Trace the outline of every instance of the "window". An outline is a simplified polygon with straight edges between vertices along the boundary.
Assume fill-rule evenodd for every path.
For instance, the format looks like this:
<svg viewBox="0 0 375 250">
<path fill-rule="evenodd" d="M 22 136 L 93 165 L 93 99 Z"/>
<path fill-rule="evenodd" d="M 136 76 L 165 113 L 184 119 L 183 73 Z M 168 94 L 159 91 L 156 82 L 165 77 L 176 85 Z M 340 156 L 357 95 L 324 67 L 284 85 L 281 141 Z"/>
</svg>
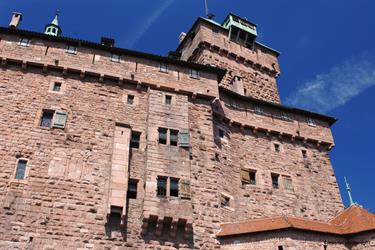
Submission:
<svg viewBox="0 0 375 250">
<path fill-rule="evenodd" d="M 112 54 L 111 57 L 111 61 L 116 62 L 120 62 L 121 58 L 121 56 L 117 54 Z"/>
<path fill-rule="evenodd" d="M 278 250 L 284 250 L 283 246 L 278 246 Z"/>
<path fill-rule="evenodd" d="M 139 132 L 132 131 L 131 134 L 130 147 L 133 148 L 139 148 L 140 144 L 140 137 L 141 133 Z"/>
<path fill-rule="evenodd" d="M 164 198 L 167 194 L 167 177 L 158 176 L 157 179 L 157 195 L 160 196 L 164 196 Z"/>
<path fill-rule="evenodd" d="M 15 175 L 15 179 L 20 180 L 24 179 L 25 178 L 25 174 L 26 170 L 27 160 L 25 160 L 19 159 L 17 163 L 16 171 Z"/>
<path fill-rule="evenodd" d="M 178 144 L 178 132 L 180 131 L 176 130 L 172 130 L 171 128 L 170 133 L 170 145 L 175 146 L 179 145 Z"/>
<path fill-rule="evenodd" d="M 290 119 L 289 114 L 284 112 L 282 112 L 281 115 L 281 119 L 287 121 L 291 120 Z"/>
<path fill-rule="evenodd" d="M 28 47 L 30 45 L 31 39 L 27 38 L 21 38 L 19 42 L 20 47 L 21 46 Z"/>
<path fill-rule="evenodd" d="M 51 89 L 55 92 L 60 92 L 61 90 L 62 83 L 60 82 L 55 82 L 53 85 L 53 89 Z"/>
<path fill-rule="evenodd" d="M 66 123 L 67 119 L 67 114 L 65 111 L 57 110 L 56 111 L 52 110 L 43 110 L 42 113 L 40 124 L 41 127 L 52 128 L 61 128 L 61 129 L 65 128 Z"/>
<path fill-rule="evenodd" d="M 190 77 L 194 79 L 199 79 L 199 71 L 192 69 L 190 71 Z"/>
<path fill-rule="evenodd" d="M 254 112 L 257 114 L 263 114 L 263 109 L 259 106 L 255 106 L 254 108 Z"/>
<path fill-rule="evenodd" d="M 132 105 L 134 104 L 134 96 L 132 95 L 128 95 L 127 98 L 127 104 Z"/>
<path fill-rule="evenodd" d="M 292 180 L 290 176 L 283 176 L 283 182 L 285 191 L 286 190 L 293 191 Z"/>
<path fill-rule="evenodd" d="M 256 171 L 254 170 L 245 169 L 241 169 L 241 181 L 243 184 L 247 184 L 256 185 Z"/>
<path fill-rule="evenodd" d="M 171 105 L 172 101 L 172 96 L 168 95 L 165 95 L 165 104 L 167 105 Z"/>
<path fill-rule="evenodd" d="M 76 46 L 68 45 L 66 48 L 66 52 L 70 54 L 76 54 L 77 52 L 77 47 Z"/>
<path fill-rule="evenodd" d="M 271 174 L 272 183 L 272 187 L 275 189 L 278 189 L 279 187 L 279 175 L 277 174 Z"/>
<path fill-rule="evenodd" d="M 302 156 L 305 160 L 307 157 L 307 151 L 303 149 L 302 151 L 301 149 Z"/>
<path fill-rule="evenodd" d="M 52 32 L 55 33 L 56 33 L 56 28 L 52 28 Z"/>
<path fill-rule="evenodd" d="M 179 179 L 174 178 L 170 178 L 170 196 L 177 197 L 179 196 Z"/>
<path fill-rule="evenodd" d="M 169 129 L 164 128 L 160 128 L 158 129 L 159 133 L 159 144 L 167 144 L 167 130 Z"/>
<path fill-rule="evenodd" d="M 52 110 L 44 110 L 42 114 L 40 126 L 43 127 L 50 128 L 52 125 L 52 120 L 54 115 L 54 111 Z"/>
<path fill-rule="evenodd" d="M 168 64 L 164 63 L 160 63 L 160 72 L 167 73 L 168 73 Z"/>
<path fill-rule="evenodd" d="M 314 119 L 310 118 L 308 118 L 307 121 L 308 125 L 311 126 L 315 127 L 316 125 L 316 123 Z"/>
<path fill-rule="evenodd" d="M 224 130 L 220 129 L 217 131 L 219 132 L 219 136 L 220 138 L 224 138 L 225 134 Z"/>
<path fill-rule="evenodd" d="M 276 152 L 280 152 L 280 144 L 275 143 L 274 146 Z"/>
<path fill-rule="evenodd" d="M 220 203 L 222 207 L 229 207 L 230 205 L 230 197 L 227 196 L 223 194 L 221 194 L 221 195 L 220 199 L 221 197 Z"/>
<path fill-rule="evenodd" d="M 130 199 L 136 199 L 137 197 L 137 187 L 138 181 L 134 179 L 129 179 L 128 185 L 127 198 Z"/>
</svg>

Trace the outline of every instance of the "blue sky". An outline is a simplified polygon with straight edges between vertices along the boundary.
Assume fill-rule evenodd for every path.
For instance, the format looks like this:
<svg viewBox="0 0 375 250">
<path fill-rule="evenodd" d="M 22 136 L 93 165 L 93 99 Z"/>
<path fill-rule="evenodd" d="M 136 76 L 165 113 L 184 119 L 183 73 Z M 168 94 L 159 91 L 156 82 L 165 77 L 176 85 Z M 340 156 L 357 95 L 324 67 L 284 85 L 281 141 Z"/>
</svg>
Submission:
<svg viewBox="0 0 375 250">
<path fill-rule="evenodd" d="M 280 61 L 282 73 L 278 81 L 282 103 L 329 114 L 340 119 L 332 128 L 336 145 L 331 154 L 332 161 L 344 202 L 348 205 L 348 200 L 344 185 L 344 175 L 350 181 L 354 198 L 358 203 L 375 213 L 375 166 L 374 162 L 375 120 L 374 112 L 375 102 L 375 20 L 374 16 L 375 0 L 316 0 L 312 1 L 290 0 L 264 0 L 260 1 L 250 0 L 209 0 L 209 10 L 217 15 L 214 19 L 221 22 L 228 12 L 233 12 L 258 24 L 259 41 L 281 52 Z M 21 11 L 24 16 L 21 28 L 36 31 L 43 31 L 44 25 L 51 21 L 57 8 L 61 10 L 60 21 L 64 36 L 99 42 L 101 36 L 116 38 L 116 46 L 164 55 L 176 48 L 179 33 L 189 29 L 198 16 L 204 15 L 204 0 L 143 0 L 131 1 L 109 0 L 105 1 L 93 0 L 57 0 L 53 1 L 41 0 L 1 0 L 0 5 L 0 26 L 8 26 L 12 10 Z"/>
</svg>

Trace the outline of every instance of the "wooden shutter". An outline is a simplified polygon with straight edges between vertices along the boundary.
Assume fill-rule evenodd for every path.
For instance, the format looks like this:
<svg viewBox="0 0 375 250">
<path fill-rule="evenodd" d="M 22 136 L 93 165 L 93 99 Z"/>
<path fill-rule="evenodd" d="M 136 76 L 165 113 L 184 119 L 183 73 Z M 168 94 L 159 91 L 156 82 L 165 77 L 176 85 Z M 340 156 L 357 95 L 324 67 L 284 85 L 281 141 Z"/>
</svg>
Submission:
<svg viewBox="0 0 375 250">
<path fill-rule="evenodd" d="M 179 194 L 180 198 L 185 199 L 190 199 L 191 196 L 190 191 L 190 181 L 188 180 L 180 180 L 179 183 Z"/>
<path fill-rule="evenodd" d="M 284 188 L 287 190 L 293 191 L 292 181 L 291 177 L 287 176 L 284 176 L 284 181 L 283 179 L 284 184 Z"/>
<path fill-rule="evenodd" d="M 183 130 L 179 132 L 179 143 L 180 147 L 190 147 L 189 136 L 189 131 L 187 130 Z"/>
<path fill-rule="evenodd" d="M 245 183 L 250 184 L 250 177 L 249 170 L 245 169 L 241 169 L 241 182 Z"/>
<path fill-rule="evenodd" d="M 67 113 L 65 111 L 61 111 L 59 110 L 54 112 L 56 113 L 54 114 L 52 127 L 59 128 L 65 128 L 66 123 L 67 119 Z"/>
</svg>

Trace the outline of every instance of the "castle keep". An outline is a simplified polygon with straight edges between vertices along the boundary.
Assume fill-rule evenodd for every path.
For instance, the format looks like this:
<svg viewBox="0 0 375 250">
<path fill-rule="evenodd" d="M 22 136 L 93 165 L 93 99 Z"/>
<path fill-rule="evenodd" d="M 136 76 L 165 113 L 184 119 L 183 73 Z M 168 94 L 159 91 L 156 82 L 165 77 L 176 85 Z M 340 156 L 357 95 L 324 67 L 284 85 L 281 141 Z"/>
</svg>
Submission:
<svg viewBox="0 0 375 250">
<path fill-rule="evenodd" d="M 344 208 L 329 156 L 334 143 L 330 128 L 336 118 L 283 105 L 278 94 L 277 79 L 279 75 L 278 52 L 257 41 L 257 25 L 231 13 L 221 24 L 207 18 L 198 18 L 189 31 L 181 34 L 177 49 L 165 57 L 116 47 L 113 39 L 103 37 L 99 43 L 63 37 L 57 16 L 39 33 L 19 29 L 22 13 L 14 13 L 9 27 L 0 28 L 0 196 L 0 249 L 249 249 L 272 250 L 323 249 L 336 250 L 375 249 L 375 215 L 356 204 Z"/>
</svg>

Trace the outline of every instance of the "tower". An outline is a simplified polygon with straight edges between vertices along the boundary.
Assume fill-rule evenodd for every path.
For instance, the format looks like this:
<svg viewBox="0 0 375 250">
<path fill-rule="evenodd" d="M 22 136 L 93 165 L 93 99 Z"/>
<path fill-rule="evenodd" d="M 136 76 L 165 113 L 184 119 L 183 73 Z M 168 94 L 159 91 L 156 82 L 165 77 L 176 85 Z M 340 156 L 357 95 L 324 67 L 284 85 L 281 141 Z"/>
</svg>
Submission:
<svg viewBox="0 0 375 250">
<path fill-rule="evenodd" d="M 54 36 L 60 36 L 62 32 L 62 31 L 58 23 L 58 18 L 59 12 L 57 11 L 55 16 L 51 23 L 46 25 L 45 27 L 44 34 Z"/>
</svg>

